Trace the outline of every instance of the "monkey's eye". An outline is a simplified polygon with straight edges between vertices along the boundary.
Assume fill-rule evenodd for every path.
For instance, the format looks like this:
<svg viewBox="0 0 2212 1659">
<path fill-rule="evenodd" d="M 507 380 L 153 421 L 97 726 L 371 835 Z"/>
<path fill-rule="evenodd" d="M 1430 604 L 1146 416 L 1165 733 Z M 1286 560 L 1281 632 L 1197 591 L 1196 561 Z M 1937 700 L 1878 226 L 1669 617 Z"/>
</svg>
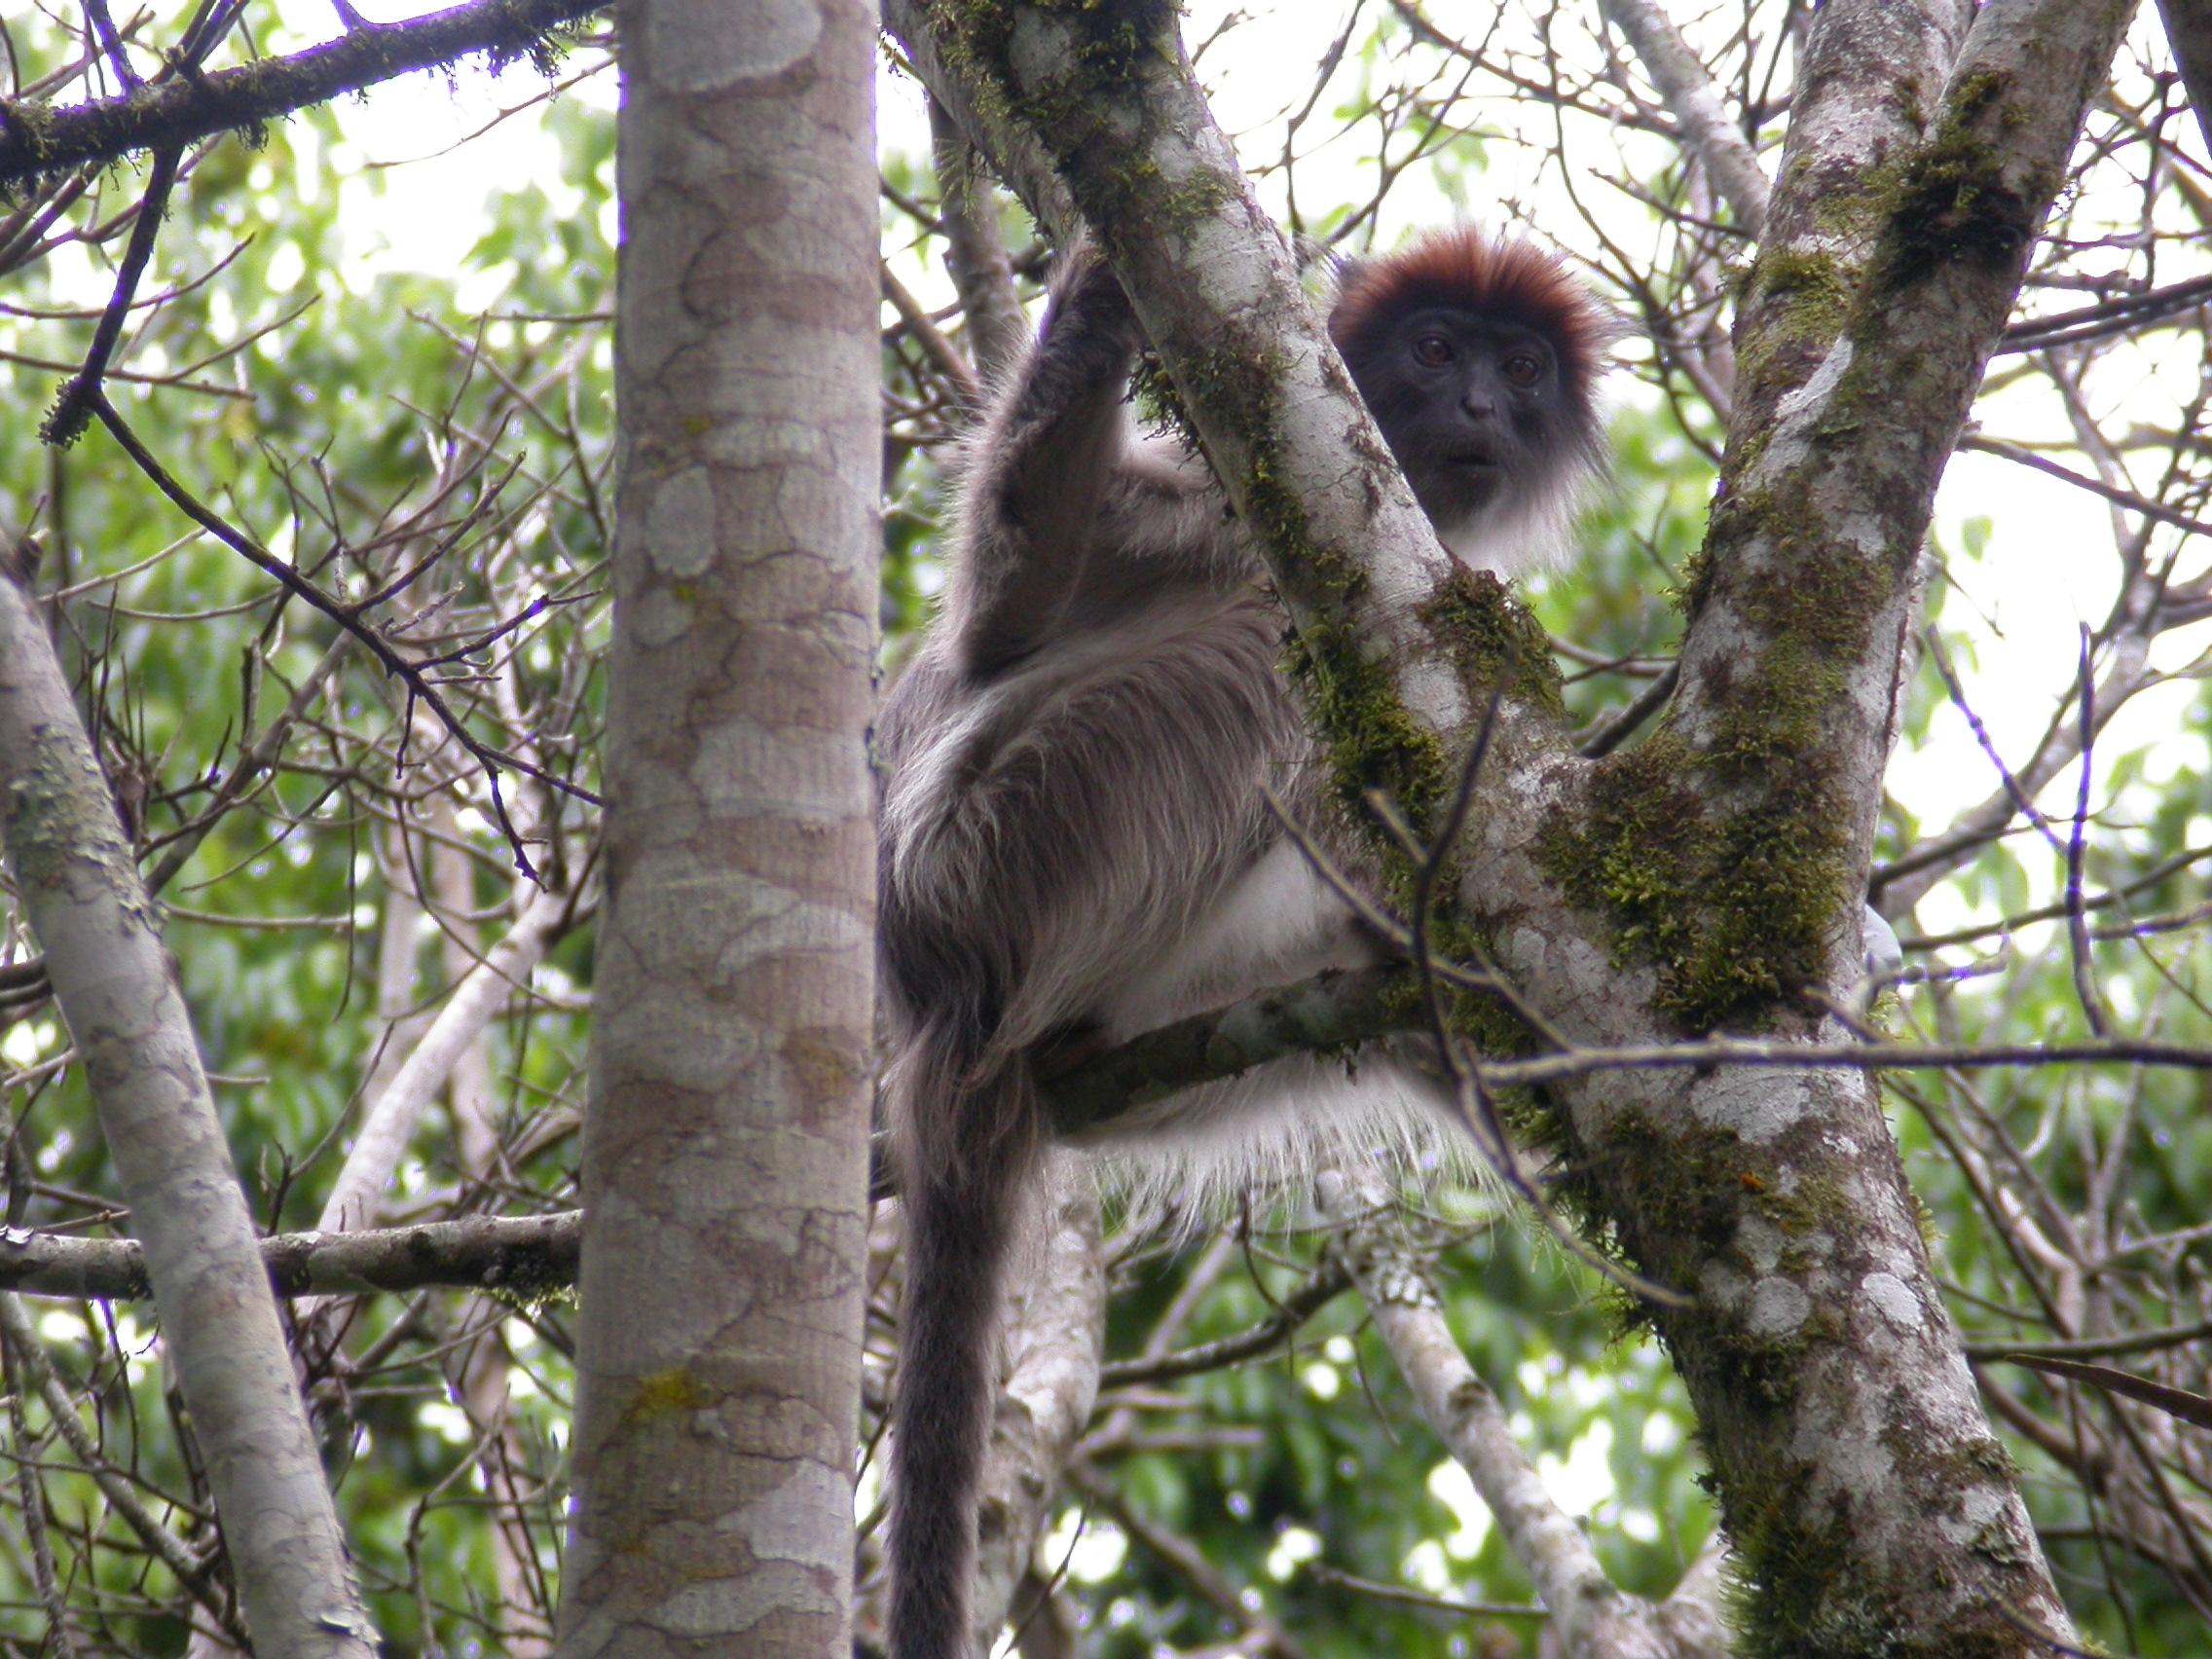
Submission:
<svg viewBox="0 0 2212 1659">
<path fill-rule="evenodd" d="M 1523 388 L 1533 387 L 1542 377 L 1543 367 L 1539 359 L 1527 352 L 1518 352 L 1507 357 L 1501 364 L 1501 371 L 1510 384 Z"/>
<path fill-rule="evenodd" d="M 1429 334 L 1418 338 L 1413 345 L 1413 352 L 1418 362 L 1431 368 L 1443 367 L 1453 361 L 1455 354 L 1451 342 L 1442 336 Z"/>
</svg>

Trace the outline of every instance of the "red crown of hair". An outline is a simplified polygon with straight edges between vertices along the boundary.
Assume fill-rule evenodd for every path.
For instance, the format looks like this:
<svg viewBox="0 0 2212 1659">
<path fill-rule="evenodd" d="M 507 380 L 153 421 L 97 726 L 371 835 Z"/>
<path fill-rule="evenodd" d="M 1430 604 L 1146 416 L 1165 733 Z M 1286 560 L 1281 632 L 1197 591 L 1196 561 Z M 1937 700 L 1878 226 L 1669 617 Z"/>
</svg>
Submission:
<svg viewBox="0 0 2212 1659">
<path fill-rule="evenodd" d="M 1342 275 L 1328 325 L 1334 342 L 1345 350 L 1370 329 L 1414 310 L 1434 306 L 1499 315 L 1545 334 L 1553 342 L 1567 381 L 1579 385 L 1597 376 L 1604 350 L 1618 330 L 1607 311 L 1557 255 L 1527 241 L 1486 236 L 1471 226 L 1428 233 L 1398 253 L 1351 262 Z"/>
</svg>

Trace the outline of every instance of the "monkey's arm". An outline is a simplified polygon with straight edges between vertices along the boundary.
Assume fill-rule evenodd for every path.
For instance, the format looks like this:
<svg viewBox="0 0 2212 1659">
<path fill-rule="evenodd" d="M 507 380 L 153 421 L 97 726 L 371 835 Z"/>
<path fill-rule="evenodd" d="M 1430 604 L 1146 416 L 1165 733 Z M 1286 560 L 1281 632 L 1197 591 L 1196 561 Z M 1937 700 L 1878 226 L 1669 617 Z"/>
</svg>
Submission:
<svg viewBox="0 0 2212 1659">
<path fill-rule="evenodd" d="M 955 568 L 966 590 L 955 608 L 959 664 L 968 674 L 986 677 L 1023 659 L 1059 632 L 1084 571 L 1099 513 L 1124 447 L 1123 395 L 1142 335 L 1118 280 L 1095 251 L 1080 243 L 1072 249 L 1053 290 L 1043 330 L 997 404 L 975 453 L 964 503 L 964 547 Z"/>
</svg>

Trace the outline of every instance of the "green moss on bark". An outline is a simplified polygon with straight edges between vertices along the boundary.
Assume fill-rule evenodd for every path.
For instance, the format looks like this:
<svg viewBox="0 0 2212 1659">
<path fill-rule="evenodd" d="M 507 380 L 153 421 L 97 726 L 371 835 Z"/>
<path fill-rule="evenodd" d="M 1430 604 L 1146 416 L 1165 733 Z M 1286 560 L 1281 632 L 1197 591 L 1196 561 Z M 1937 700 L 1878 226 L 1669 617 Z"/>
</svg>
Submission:
<svg viewBox="0 0 2212 1659">
<path fill-rule="evenodd" d="M 1739 346 L 1738 376 L 1744 385 L 1763 384 L 1777 358 L 1825 350 L 1843 330 L 1849 314 L 1852 291 L 1841 261 L 1830 254 L 1782 244 L 1762 250 L 1748 277 L 1744 299 L 1746 313 L 1756 317 L 1759 325 L 1746 334 Z M 1740 477 L 1754 458 L 1748 455 L 1733 462 L 1731 471 Z"/>
<path fill-rule="evenodd" d="M 1921 280 L 1938 266 L 1957 263 L 2006 267 L 2016 261 L 2035 233 L 2044 203 L 2051 195 L 2047 180 L 2025 180 L 2025 189 L 2006 176 L 2006 150 L 1982 133 L 1990 120 L 2000 129 L 2020 124 L 2026 112 L 2008 107 L 2008 100 L 2022 95 L 2009 76 L 1985 71 L 1965 78 L 1952 94 L 1944 121 L 1926 143 L 1901 160 L 1888 178 L 1880 181 L 1889 227 L 1881 276 L 1885 286 L 1897 286 Z"/>
<path fill-rule="evenodd" d="M 1549 635 L 1530 610 L 1492 572 L 1471 571 L 1455 563 L 1449 575 L 1422 604 L 1417 614 L 1448 652 L 1465 686 L 1478 689 L 1499 687 L 1526 705 L 1563 719 L 1565 709 L 1562 682 L 1551 648 Z"/>
<path fill-rule="evenodd" d="M 1862 873 L 1849 865 L 1850 781 L 1840 776 L 1825 727 L 1905 565 L 1901 556 L 1868 563 L 1860 552 L 1837 549 L 1810 506 L 1757 491 L 1740 491 L 1715 505 L 1711 543 L 1762 551 L 1727 571 L 1731 604 L 1762 649 L 1754 664 L 1706 663 L 1699 687 L 1711 725 L 1696 745 L 1668 725 L 1641 746 L 1599 762 L 1588 793 L 1586 817 L 1555 819 L 1538 845 L 1545 868 L 1576 901 L 1610 917 L 1618 961 L 1649 961 L 1660 972 L 1659 1009 L 1688 1031 L 1754 1026 L 1825 977 L 1827 941 L 1857 895 Z M 1709 599 L 1717 572 L 1704 571 L 1692 603 Z"/>
<path fill-rule="evenodd" d="M 1747 722 L 1741 751 L 1701 755 L 1665 730 L 1640 748 L 1598 762 L 1585 820 L 1555 819 L 1538 840 L 1543 866 L 1578 902 L 1611 919 L 1617 963 L 1649 962 L 1660 970 L 1656 1007 L 1688 1032 L 1759 1024 L 1774 1006 L 1825 978 L 1825 943 L 1849 889 L 1835 781 L 1823 766 L 1792 756 Z M 1694 782 L 1701 774 L 1726 781 L 1748 752 L 1763 756 L 1758 793 L 1735 810 L 1717 815 Z"/>
</svg>

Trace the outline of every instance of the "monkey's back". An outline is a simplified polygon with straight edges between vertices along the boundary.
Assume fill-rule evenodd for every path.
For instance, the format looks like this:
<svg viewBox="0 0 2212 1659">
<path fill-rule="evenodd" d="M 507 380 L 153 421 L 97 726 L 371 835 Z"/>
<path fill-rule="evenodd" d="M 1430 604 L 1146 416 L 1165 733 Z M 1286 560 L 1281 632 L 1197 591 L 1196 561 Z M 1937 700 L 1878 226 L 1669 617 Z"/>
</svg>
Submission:
<svg viewBox="0 0 2212 1659">
<path fill-rule="evenodd" d="M 1283 619 L 1238 548 L 1212 545 L 1199 561 L 1176 560 L 1163 549 L 1123 548 L 1091 561 L 1072 612 L 1084 619 L 1018 663 L 982 677 L 963 670 L 954 642 L 933 637 L 887 700 L 877 730 L 887 773 L 880 832 L 882 963 L 894 1030 L 955 1016 L 979 1040 L 971 1058 L 1003 1057 L 1071 1024 L 1084 1023 L 1127 977 L 1188 932 L 1225 886 L 1273 838 L 1261 788 L 1292 789 L 1311 749 L 1279 673 Z M 1235 527 L 1215 519 L 1212 541 L 1232 542 Z"/>
</svg>

